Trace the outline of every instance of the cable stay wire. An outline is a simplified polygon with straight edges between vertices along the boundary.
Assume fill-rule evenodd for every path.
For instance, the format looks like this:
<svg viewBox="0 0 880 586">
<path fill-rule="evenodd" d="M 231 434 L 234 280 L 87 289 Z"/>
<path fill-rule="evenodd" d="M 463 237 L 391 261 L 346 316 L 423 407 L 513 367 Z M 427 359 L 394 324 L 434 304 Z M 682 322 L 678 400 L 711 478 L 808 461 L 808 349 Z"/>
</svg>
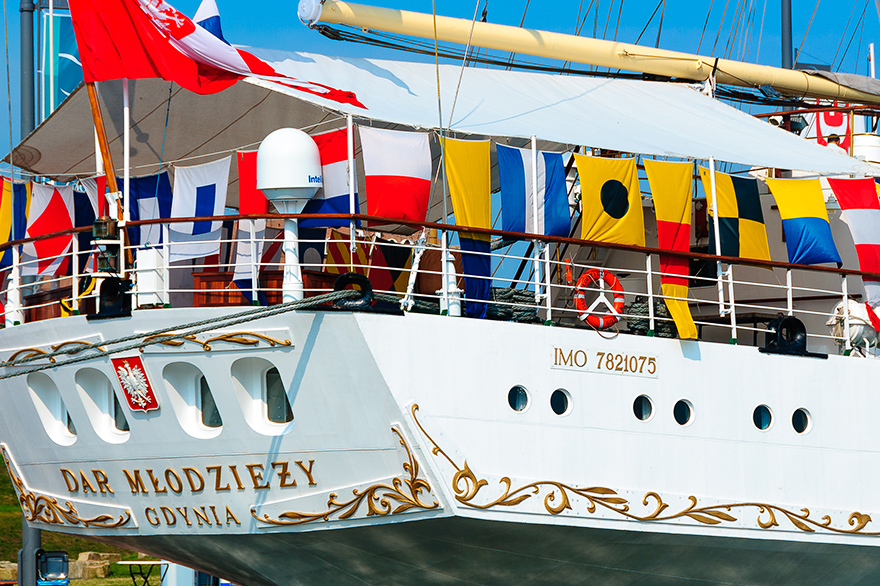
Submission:
<svg viewBox="0 0 880 586">
<path fill-rule="evenodd" d="M 803 49 L 805 42 L 815 18 L 819 5 L 821 0 L 817 0 L 812 14 L 800 45 L 797 52 L 794 57 L 794 63 L 793 68 L 797 69 L 798 62 L 800 53 Z"/>
<path fill-rule="evenodd" d="M 840 36 L 840 40 L 837 49 L 833 58 L 830 64 L 832 69 L 834 69 L 834 65 L 841 50 L 843 45 L 844 40 L 849 29 L 850 24 L 855 13 L 856 7 L 856 3 L 854 3 L 850 15 L 848 19 L 842 35 Z M 866 1 L 866 7 L 867 5 L 867 0 Z"/>
<path fill-rule="evenodd" d="M 729 7 L 730 0 L 726 0 L 724 11 L 723 10 L 721 21 L 719 24 L 718 29 L 716 33 L 716 37 L 710 56 L 715 56 L 715 55 L 723 26 L 726 19 L 726 15 Z"/>
<path fill-rule="evenodd" d="M 711 14 L 714 3 L 714 0 L 711 0 L 706 16 L 697 49 L 695 54 L 699 54 L 707 27 Z"/>
<path fill-rule="evenodd" d="M 853 30 L 852 34 L 845 50 L 836 68 L 834 68 L 835 71 L 839 71 L 843 63 L 855 37 L 856 32 L 860 31 L 863 26 L 864 16 L 868 4 L 868 0 L 866 0 L 861 14 L 858 23 Z"/>
</svg>

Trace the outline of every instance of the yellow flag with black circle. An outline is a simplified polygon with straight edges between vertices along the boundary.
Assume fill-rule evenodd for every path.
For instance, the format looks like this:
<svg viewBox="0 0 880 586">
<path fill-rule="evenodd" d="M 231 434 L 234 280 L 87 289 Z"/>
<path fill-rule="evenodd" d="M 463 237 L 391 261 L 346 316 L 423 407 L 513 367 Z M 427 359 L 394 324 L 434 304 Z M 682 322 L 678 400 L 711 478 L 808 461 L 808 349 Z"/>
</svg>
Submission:
<svg viewBox="0 0 880 586">
<path fill-rule="evenodd" d="M 582 222 L 581 239 L 593 241 L 645 246 L 644 221 L 637 168 L 635 159 L 610 159 L 574 154 L 581 185 L 582 211 Z"/>
</svg>

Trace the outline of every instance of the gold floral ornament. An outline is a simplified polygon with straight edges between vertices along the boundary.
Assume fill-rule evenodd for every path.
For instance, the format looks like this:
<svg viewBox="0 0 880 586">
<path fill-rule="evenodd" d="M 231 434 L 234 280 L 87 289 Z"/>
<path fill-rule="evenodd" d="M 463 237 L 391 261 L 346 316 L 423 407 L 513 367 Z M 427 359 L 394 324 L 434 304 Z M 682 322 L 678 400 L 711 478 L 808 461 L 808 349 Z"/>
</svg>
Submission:
<svg viewBox="0 0 880 586">
<path fill-rule="evenodd" d="M 0 448 L 11 480 L 19 496 L 19 502 L 28 521 L 37 522 L 53 525 L 66 525 L 112 529 L 123 527 L 131 521 L 131 512 L 127 509 L 118 517 L 108 514 L 103 514 L 88 518 L 81 517 L 74 503 L 67 501 L 62 504 L 55 497 L 38 494 L 28 488 L 25 482 L 17 473 L 17 467 L 13 464 L 8 452 L 8 447 L 4 444 L 0 444 Z"/>
<path fill-rule="evenodd" d="M 31 348 L 21 349 L 12 354 L 8 359 L 0 364 L 0 366 L 6 366 L 18 360 L 26 360 L 33 361 L 32 359 L 42 356 L 47 356 L 50 363 L 56 363 L 55 357 L 48 355 L 58 351 L 66 346 L 77 345 L 78 347 L 67 352 L 70 354 L 76 354 L 88 349 L 93 349 L 103 353 L 105 348 L 92 343 L 80 340 L 72 340 L 49 346 L 52 352 L 37 348 Z"/>
<path fill-rule="evenodd" d="M 192 342 L 201 345 L 202 349 L 207 352 L 212 350 L 211 343 L 220 342 L 226 342 L 246 346 L 256 346 L 262 341 L 266 343 L 271 347 L 280 346 L 291 346 L 292 342 L 288 339 L 282 340 L 254 332 L 229 332 L 210 337 L 202 341 L 194 335 L 187 335 L 170 339 L 174 334 L 158 334 L 145 337 L 142 342 L 146 343 L 158 341 L 157 344 L 173 347 L 183 346 L 187 342 Z M 143 345 L 139 351 L 144 352 Z"/>
<path fill-rule="evenodd" d="M 421 477 L 419 464 L 399 429 L 392 427 L 391 431 L 397 436 L 400 444 L 406 451 L 407 459 L 402 466 L 406 477 L 395 477 L 390 484 L 379 483 L 362 490 L 352 489 L 352 498 L 342 501 L 336 493 L 330 493 L 326 510 L 319 512 L 285 512 L 272 519 L 267 513 L 260 517 L 255 508 L 251 508 L 251 515 L 260 522 L 279 526 L 297 525 L 321 520 L 329 522 L 334 515 L 341 520 L 352 518 L 361 509 L 361 505 L 366 503 L 366 516 L 382 516 L 398 514 L 414 509 L 432 510 L 440 507 L 437 501 L 429 503 L 422 500 L 422 494 L 430 495 L 431 487 L 427 480 Z"/>
<path fill-rule="evenodd" d="M 647 492 L 640 503 L 644 507 L 655 507 L 649 514 L 638 514 L 630 508 L 632 503 L 612 489 L 598 486 L 581 488 L 555 481 L 538 481 L 515 488 L 509 476 L 499 479 L 501 492 L 490 490 L 488 480 L 479 478 L 470 468 L 466 460 L 461 467 L 441 448 L 425 430 L 417 418 L 418 405 L 414 404 L 411 409 L 413 419 L 422 433 L 433 445 L 431 452 L 434 456 L 441 455 L 456 470 L 451 483 L 456 501 L 467 507 L 484 510 L 496 507 L 514 507 L 529 499 L 543 495 L 543 506 L 550 515 L 558 515 L 567 510 L 574 511 L 573 502 L 582 501 L 586 512 L 593 515 L 600 508 L 631 520 L 643 522 L 661 522 L 687 518 L 705 525 L 717 525 L 739 521 L 731 512 L 752 508 L 757 509 L 756 523 L 762 530 L 780 526 L 779 519 L 783 518 L 800 531 L 812 533 L 821 530 L 842 534 L 855 534 L 867 536 L 880 536 L 880 531 L 864 531 L 872 519 L 870 515 L 857 512 L 850 513 L 846 526 L 832 526 L 833 520 L 829 515 L 824 515 L 819 520 L 812 518 L 810 510 L 804 507 L 798 513 L 776 505 L 754 502 L 728 503 L 701 507 L 696 496 L 688 496 L 689 505 L 678 511 L 670 511 L 670 505 L 656 492 Z"/>
</svg>

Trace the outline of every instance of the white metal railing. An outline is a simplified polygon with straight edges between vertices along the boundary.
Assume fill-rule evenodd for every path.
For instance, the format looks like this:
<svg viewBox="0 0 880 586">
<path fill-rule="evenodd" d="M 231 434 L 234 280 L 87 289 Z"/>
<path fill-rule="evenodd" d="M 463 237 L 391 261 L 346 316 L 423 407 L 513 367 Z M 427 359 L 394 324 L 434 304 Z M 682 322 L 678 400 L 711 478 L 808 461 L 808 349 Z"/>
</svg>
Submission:
<svg viewBox="0 0 880 586">
<path fill-rule="evenodd" d="M 668 276 L 660 271 L 657 250 L 607 246 L 604 257 L 593 262 L 582 251 L 602 246 L 565 239 L 540 239 L 531 254 L 511 252 L 510 246 L 486 253 L 493 271 L 489 276 L 465 275 L 460 267 L 461 251 L 449 246 L 458 269 L 443 261 L 443 237 L 431 243 L 420 226 L 414 226 L 409 238 L 379 239 L 377 233 L 326 234 L 324 238 L 299 241 L 300 249 L 315 249 L 317 254 L 307 253 L 300 267 L 307 273 L 303 287 L 306 297 L 330 290 L 335 275 L 351 271 L 367 274 L 384 301 L 401 303 L 406 310 L 441 312 L 441 308 L 453 309 L 459 297 L 465 305 L 487 303 L 492 317 L 585 327 L 583 312 L 573 307 L 576 292 L 590 300 L 610 293 L 601 282 L 577 290 L 576 277 L 592 269 L 614 272 L 620 278 L 626 305 L 609 331 L 643 331 L 651 336 L 674 323 L 664 310 L 661 282 Z M 828 348 L 838 346 L 849 352 L 854 341 L 848 335 L 852 318 L 846 311 L 841 317 L 840 335 L 833 335 L 825 324 L 834 305 L 847 300 L 858 273 L 764 262 L 766 268 L 746 268 L 725 259 L 726 269 L 712 277 L 691 275 L 687 301 L 702 339 L 724 342 L 754 343 L 758 333 L 766 332 L 767 323 L 778 315 L 799 317 L 807 326 L 809 339 Z M 227 238 L 209 241 L 217 255 L 176 262 L 175 256 L 185 256 L 188 248 L 209 244 L 205 241 L 171 242 L 167 222 L 163 227 L 164 243 L 150 248 L 123 246 L 119 252 L 119 276 L 133 280 L 132 308 L 226 305 L 246 305 L 245 292 L 258 304 L 262 295 L 271 303 L 280 302 L 283 291 L 279 253 L 266 252 L 278 247 L 279 230 L 269 230 L 265 237 Z M 12 266 L 0 295 L 6 326 L 62 315 L 92 312 L 98 296 L 98 287 L 80 292 L 94 280 L 113 276 L 114 272 L 95 273 L 95 257 L 101 253 L 93 246 L 81 250 L 75 236 L 69 251 L 58 257 L 39 259 L 23 258 L 20 244 L 13 247 Z M 459 293 L 455 283 L 462 278 L 488 281 L 494 293 L 488 301 L 468 297 L 467 286 Z M 242 291 L 232 283 L 239 246 L 262 250 L 237 269 L 249 282 Z M 39 269 L 56 261 L 67 262 L 71 268 L 66 275 L 37 275 Z M 590 308 L 600 316 L 615 313 L 601 303 Z M 557 258 L 560 243 L 571 247 L 564 258 Z M 389 262 L 409 255 L 409 261 L 398 267 Z M 570 266 L 573 283 L 564 278 Z M 713 257 L 704 254 L 702 260 L 711 263 Z M 637 297 L 645 298 L 641 304 L 633 304 Z M 83 272 L 78 266 L 87 258 Z"/>
</svg>

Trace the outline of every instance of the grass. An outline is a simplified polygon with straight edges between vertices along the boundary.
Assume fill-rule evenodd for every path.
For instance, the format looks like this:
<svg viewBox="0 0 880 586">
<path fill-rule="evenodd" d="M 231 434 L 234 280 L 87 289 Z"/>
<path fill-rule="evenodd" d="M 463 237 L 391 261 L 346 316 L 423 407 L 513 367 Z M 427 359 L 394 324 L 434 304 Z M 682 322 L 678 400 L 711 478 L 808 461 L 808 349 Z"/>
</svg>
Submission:
<svg viewBox="0 0 880 586">
<path fill-rule="evenodd" d="M 0 561 L 17 561 L 17 553 L 21 546 L 22 513 L 18 503 L 16 494 L 2 459 L 0 459 Z M 124 560 L 137 559 L 137 553 L 71 535 L 47 531 L 42 531 L 42 549 L 67 551 L 71 560 L 76 560 L 80 552 L 91 551 L 121 554 Z M 100 580 L 100 586 L 120 586 L 131 583 L 131 579 L 126 576 Z M 95 586 L 98 581 L 77 581 L 77 586 Z"/>
</svg>

